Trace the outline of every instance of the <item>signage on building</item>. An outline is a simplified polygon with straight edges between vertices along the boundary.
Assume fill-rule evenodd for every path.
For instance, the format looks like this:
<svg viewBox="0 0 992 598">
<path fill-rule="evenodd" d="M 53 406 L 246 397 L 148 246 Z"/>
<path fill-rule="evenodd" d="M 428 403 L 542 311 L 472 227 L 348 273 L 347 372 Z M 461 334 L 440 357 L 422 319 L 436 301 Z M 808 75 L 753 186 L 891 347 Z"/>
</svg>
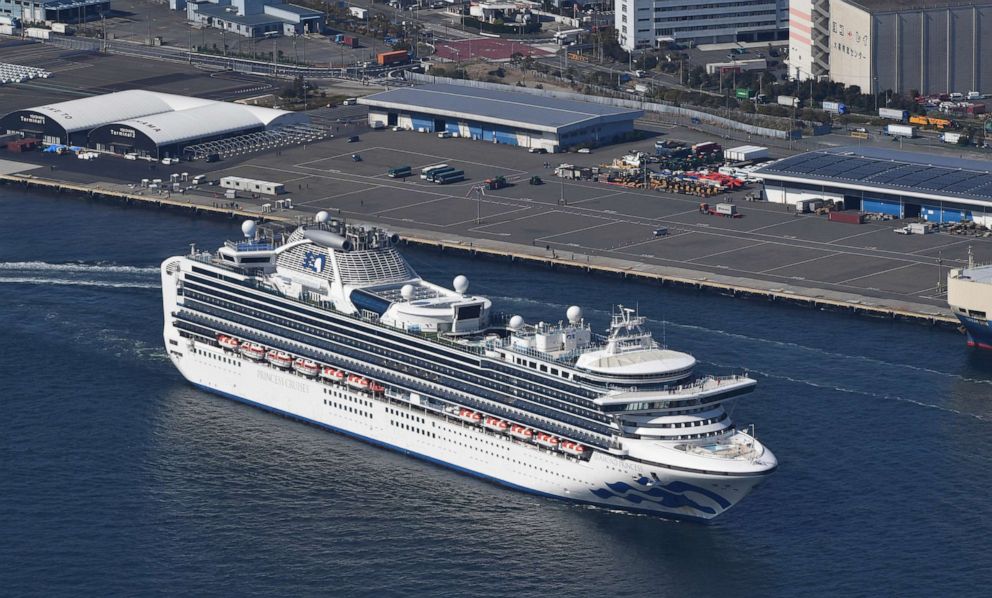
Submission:
<svg viewBox="0 0 992 598">
<path fill-rule="evenodd" d="M 111 135 L 122 137 L 132 138 L 132 139 L 136 137 L 136 134 L 134 130 L 129 128 L 115 128 L 110 130 Z"/>
<path fill-rule="evenodd" d="M 21 115 L 20 120 L 25 123 L 31 124 L 42 125 L 46 125 L 46 119 L 44 116 L 31 114 Z"/>
<path fill-rule="evenodd" d="M 751 90 L 746 88 L 737 88 L 735 91 L 735 96 L 737 99 L 748 100 L 751 96 Z"/>
</svg>

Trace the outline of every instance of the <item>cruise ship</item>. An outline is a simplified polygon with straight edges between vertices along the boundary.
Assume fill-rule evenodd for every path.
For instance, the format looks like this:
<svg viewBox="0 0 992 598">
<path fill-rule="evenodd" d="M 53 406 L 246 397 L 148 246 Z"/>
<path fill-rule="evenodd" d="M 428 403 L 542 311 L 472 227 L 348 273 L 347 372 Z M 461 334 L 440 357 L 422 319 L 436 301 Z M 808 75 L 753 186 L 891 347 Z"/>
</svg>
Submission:
<svg viewBox="0 0 992 598">
<path fill-rule="evenodd" d="M 966 331 L 968 346 L 992 350 L 992 265 L 976 266 L 970 250 L 968 267 L 952 269 L 948 274 L 947 289 L 948 304 Z"/>
<path fill-rule="evenodd" d="M 757 381 L 745 375 L 697 375 L 693 356 L 659 345 L 636 310 L 616 308 L 606 335 L 594 333 L 578 306 L 568 308 L 561 322 L 528 322 L 522 316 L 497 313 L 489 299 L 469 293 L 469 279 L 458 275 L 449 288 L 421 279 L 397 250 L 398 237 L 380 228 L 348 224 L 320 212 L 312 222 L 278 235 L 245 221 L 244 239 L 228 242 L 214 252 L 197 251 L 164 260 L 161 270 L 164 308 L 164 342 L 171 360 L 187 380 L 202 389 L 523 491 L 611 509 L 701 521 L 710 520 L 733 506 L 778 468 L 775 456 L 746 429 L 737 429 L 726 409 L 729 401 L 754 390 Z"/>
</svg>

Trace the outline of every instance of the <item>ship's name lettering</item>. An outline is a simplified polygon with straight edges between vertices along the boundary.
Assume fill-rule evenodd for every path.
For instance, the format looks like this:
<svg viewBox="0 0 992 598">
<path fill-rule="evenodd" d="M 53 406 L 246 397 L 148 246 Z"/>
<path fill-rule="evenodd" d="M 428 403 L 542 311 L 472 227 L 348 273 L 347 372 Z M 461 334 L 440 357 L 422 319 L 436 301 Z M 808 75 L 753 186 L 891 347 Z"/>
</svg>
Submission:
<svg viewBox="0 0 992 598">
<path fill-rule="evenodd" d="M 264 381 L 274 384 L 282 386 L 286 388 L 300 392 L 305 392 L 305 387 L 301 382 L 285 379 L 270 372 L 258 371 L 257 373 L 259 378 Z"/>
</svg>

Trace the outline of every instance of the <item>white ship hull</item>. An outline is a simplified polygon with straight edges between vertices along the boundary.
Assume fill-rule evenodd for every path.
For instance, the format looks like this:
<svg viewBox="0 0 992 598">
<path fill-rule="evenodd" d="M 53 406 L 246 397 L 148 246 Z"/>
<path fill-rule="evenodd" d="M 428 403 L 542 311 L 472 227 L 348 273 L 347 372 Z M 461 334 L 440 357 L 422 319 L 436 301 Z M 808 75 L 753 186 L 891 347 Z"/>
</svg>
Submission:
<svg viewBox="0 0 992 598">
<path fill-rule="evenodd" d="M 580 459 L 526 442 L 405 402 L 360 391 L 247 359 L 236 353 L 182 337 L 166 320 L 165 343 L 173 362 L 185 378 L 200 388 L 280 414 L 288 416 L 527 492 L 606 508 L 697 520 L 710 520 L 734 505 L 767 476 L 761 475 L 711 475 L 655 466 L 595 450 L 589 459 Z"/>
</svg>

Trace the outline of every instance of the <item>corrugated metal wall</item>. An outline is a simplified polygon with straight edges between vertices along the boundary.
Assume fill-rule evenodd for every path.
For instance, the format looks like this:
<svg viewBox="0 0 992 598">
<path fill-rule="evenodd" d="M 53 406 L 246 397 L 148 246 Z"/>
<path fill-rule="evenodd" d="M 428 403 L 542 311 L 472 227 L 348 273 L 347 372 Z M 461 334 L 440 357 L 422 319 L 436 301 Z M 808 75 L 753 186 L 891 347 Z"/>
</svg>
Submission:
<svg viewBox="0 0 992 598">
<path fill-rule="evenodd" d="M 928 9 L 924 12 L 919 11 L 879 14 L 873 16 L 875 69 L 879 90 L 907 91 L 915 89 L 925 93 L 979 91 L 992 91 L 992 23 L 992 5 L 981 7 L 966 6 Z"/>
</svg>

